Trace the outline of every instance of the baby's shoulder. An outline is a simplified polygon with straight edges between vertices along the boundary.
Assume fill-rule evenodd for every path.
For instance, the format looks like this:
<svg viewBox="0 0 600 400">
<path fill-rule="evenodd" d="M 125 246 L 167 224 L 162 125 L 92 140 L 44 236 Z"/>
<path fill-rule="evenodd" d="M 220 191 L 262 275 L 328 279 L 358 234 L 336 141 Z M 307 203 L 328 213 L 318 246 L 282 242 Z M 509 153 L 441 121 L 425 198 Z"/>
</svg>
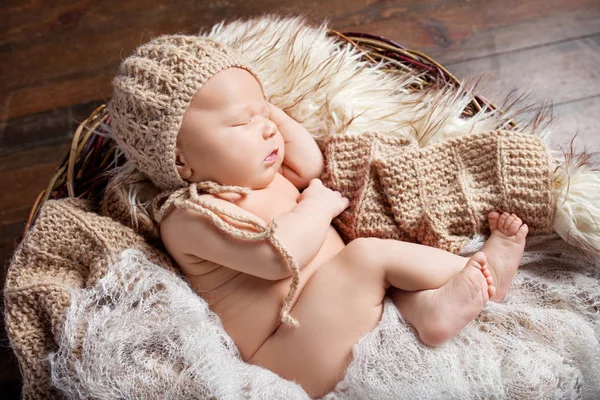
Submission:
<svg viewBox="0 0 600 400">
<path fill-rule="evenodd" d="M 197 202 L 187 199 L 182 203 L 176 204 L 172 204 L 165 213 L 163 218 L 160 223 L 161 227 L 174 225 L 178 226 L 197 223 L 197 217 L 206 216 L 216 210 L 225 210 L 229 212 L 234 212 L 242 209 L 231 202 L 215 196 L 211 194 L 200 194 Z"/>
<path fill-rule="evenodd" d="M 215 223 L 220 221 L 231 224 L 236 225 L 236 220 L 242 219 L 257 219 L 256 215 L 237 205 L 234 201 L 230 201 L 211 194 L 200 194 L 197 202 L 189 200 L 177 205 L 173 204 L 162 219 L 160 225 L 161 236 L 176 235 L 180 237 L 183 235 L 193 235 L 201 233 L 208 229 L 214 229 Z"/>
<path fill-rule="evenodd" d="M 212 195 L 201 195 L 197 202 L 187 201 L 171 206 L 161 221 L 160 230 L 161 239 L 170 255 L 181 264 L 185 264 L 187 260 L 211 260 L 221 265 L 226 265 L 216 261 L 222 257 L 218 253 L 234 247 L 239 240 L 229 234 L 234 228 L 251 231 L 255 231 L 255 225 L 248 222 L 258 220 L 256 216 L 232 203 Z"/>
</svg>

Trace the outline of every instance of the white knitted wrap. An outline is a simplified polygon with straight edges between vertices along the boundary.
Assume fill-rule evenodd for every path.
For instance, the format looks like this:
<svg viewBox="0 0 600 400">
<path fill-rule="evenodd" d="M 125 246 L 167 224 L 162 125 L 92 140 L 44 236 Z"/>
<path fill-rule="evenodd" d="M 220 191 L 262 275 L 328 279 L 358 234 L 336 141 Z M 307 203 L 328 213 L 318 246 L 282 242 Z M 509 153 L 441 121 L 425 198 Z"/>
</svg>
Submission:
<svg viewBox="0 0 600 400">
<path fill-rule="evenodd" d="M 600 269 L 579 257 L 558 238 L 546 237 L 546 242 L 529 248 L 504 304 L 489 303 L 479 317 L 448 342 L 434 349 L 424 346 L 417 338 L 413 329 L 402 320 L 393 303 L 387 300 L 381 323 L 354 347 L 353 359 L 344 379 L 327 399 L 456 399 L 479 398 L 515 399 L 597 399 L 600 392 L 600 284 Z M 266 369 L 243 362 L 233 342 L 224 330 L 218 318 L 197 295 L 176 275 L 152 264 L 138 250 L 128 250 L 95 287 L 74 292 L 58 351 L 51 358 L 53 384 L 72 399 L 88 398 L 105 399 L 125 398 L 146 399 L 305 399 L 309 398 L 299 385 L 279 377 Z M 86 355 L 73 363 L 75 352 Z"/>
</svg>

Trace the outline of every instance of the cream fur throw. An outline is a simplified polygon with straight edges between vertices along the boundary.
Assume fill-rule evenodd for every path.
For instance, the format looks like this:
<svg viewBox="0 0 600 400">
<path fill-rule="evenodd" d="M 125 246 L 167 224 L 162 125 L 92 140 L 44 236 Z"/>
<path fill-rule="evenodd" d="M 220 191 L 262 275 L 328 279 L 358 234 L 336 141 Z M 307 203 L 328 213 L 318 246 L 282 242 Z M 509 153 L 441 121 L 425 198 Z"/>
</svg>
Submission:
<svg viewBox="0 0 600 400">
<path fill-rule="evenodd" d="M 504 304 L 489 303 L 479 317 L 449 342 L 433 350 L 422 345 L 391 303 L 387 302 L 381 323 L 354 347 L 354 358 L 343 380 L 327 399 L 409 399 L 522 398 L 533 399 L 600 398 L 600 262 L 591 261 L 556 235 L 531 238 L 521 267 Z M 139 398 L 300 399 L 308 398 L 299 386 L 261 368 L 244 363 L 217 318 L 179 276 L 149 262 L 140 251 L 128 250 L 110 267 L 107 275 L 90 288 L 75 290 L 57 351 L 50 356 L 53 384 L 71 398 Z M 305 25 L 301 19 L 267 18 L 218 26 L 208 35 L 239 49 L 260 74 L 272 102 L 287 110 L 320 140 L 333 133 L 358 134 L 369 131 L 412 138 L 423 146 L 455 136 L 505 127 L 507 117 L 494 113 L 480 114 L 468 120 L 459 117 L 469 97 L 451 90 L 412 94 L 406 89 L 413 78 L 397 74 L 393 77 L 379 68 L 360 69 L 359 54 L 350 47 L 339 48 L 333 39 L 325 37 L 326 27 L 315 28 Z M 598 191 L 600 180 L 586 167 L 578 167 L 571 175 L 571 191 L 589 199 L 589 189 Z M 483 242 L 474 240 L 464 254 L 475 251 Z M 575 223 L 566 211 L 561 227 Z M 540 127 L 534 133 L 546 137 L 550 131 Z M 594 236 L 586 238 L 583 232 L 580 243 L 593 243 Z M 562 207 L 571 207 L 566 194 L 562 194 Z"/>
</svg>

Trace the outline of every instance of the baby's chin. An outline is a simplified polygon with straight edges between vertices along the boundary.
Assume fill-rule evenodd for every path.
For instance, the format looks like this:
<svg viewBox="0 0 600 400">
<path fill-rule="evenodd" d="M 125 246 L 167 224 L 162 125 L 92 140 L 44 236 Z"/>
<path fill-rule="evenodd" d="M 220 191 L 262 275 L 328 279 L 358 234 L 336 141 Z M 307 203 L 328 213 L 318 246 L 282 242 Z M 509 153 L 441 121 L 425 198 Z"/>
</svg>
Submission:
<svg viewBox="0 0 600 400">
<path fill-rule="evenodd" d="M 274 180 L 277 173 L 276 169 L 273 173 L 266 177 L 261 177 L 261 179 L 258 179 L 250 185 L 245 187 L 249 187 L 253 190 L 259 190 L 267 188 Z"/>
<path fill-rule="evenodd" d="M 280 168 L 270 168 L 256 176 L 251 185 L 247 186 L 254 190 L 259 190 L 264 189 L 270 186 L 275 179 L 278 173 L 280 173 Z"/>
<path fill-rule="evenodd" d="M 256 176 L 251 179 L 239 180 L 241 179 L 221 180 L 217 180 L 211 181 L 220 185 L 225 186 L 235 186 L 239 187 L 248 188 L 252 190 L 259 190 L 267 188 L 274 180 L 277 174 L 277 170 L 270 173 L 262 174 L 262 176 Z M 202 181 L 198 181 L 194 180 L 195 184 L 196 183 L 206 182 L 206 180 Z"/>
</svg>

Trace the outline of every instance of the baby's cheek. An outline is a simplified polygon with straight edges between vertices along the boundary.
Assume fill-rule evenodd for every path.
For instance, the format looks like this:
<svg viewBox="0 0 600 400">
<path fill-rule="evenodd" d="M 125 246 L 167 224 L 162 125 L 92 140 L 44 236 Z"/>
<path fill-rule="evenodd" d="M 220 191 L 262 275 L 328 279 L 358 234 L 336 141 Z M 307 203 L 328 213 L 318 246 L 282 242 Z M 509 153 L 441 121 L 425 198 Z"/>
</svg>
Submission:
<svg viewBox="0 0 600 400">
<path fill-rule="evenodd" d="M 282 135 L 279 134 L 278 136 L 278 140 L 279 154 L 283 157 L 285 157 L 285 140 L 284 140 Z"/>
</svg>

